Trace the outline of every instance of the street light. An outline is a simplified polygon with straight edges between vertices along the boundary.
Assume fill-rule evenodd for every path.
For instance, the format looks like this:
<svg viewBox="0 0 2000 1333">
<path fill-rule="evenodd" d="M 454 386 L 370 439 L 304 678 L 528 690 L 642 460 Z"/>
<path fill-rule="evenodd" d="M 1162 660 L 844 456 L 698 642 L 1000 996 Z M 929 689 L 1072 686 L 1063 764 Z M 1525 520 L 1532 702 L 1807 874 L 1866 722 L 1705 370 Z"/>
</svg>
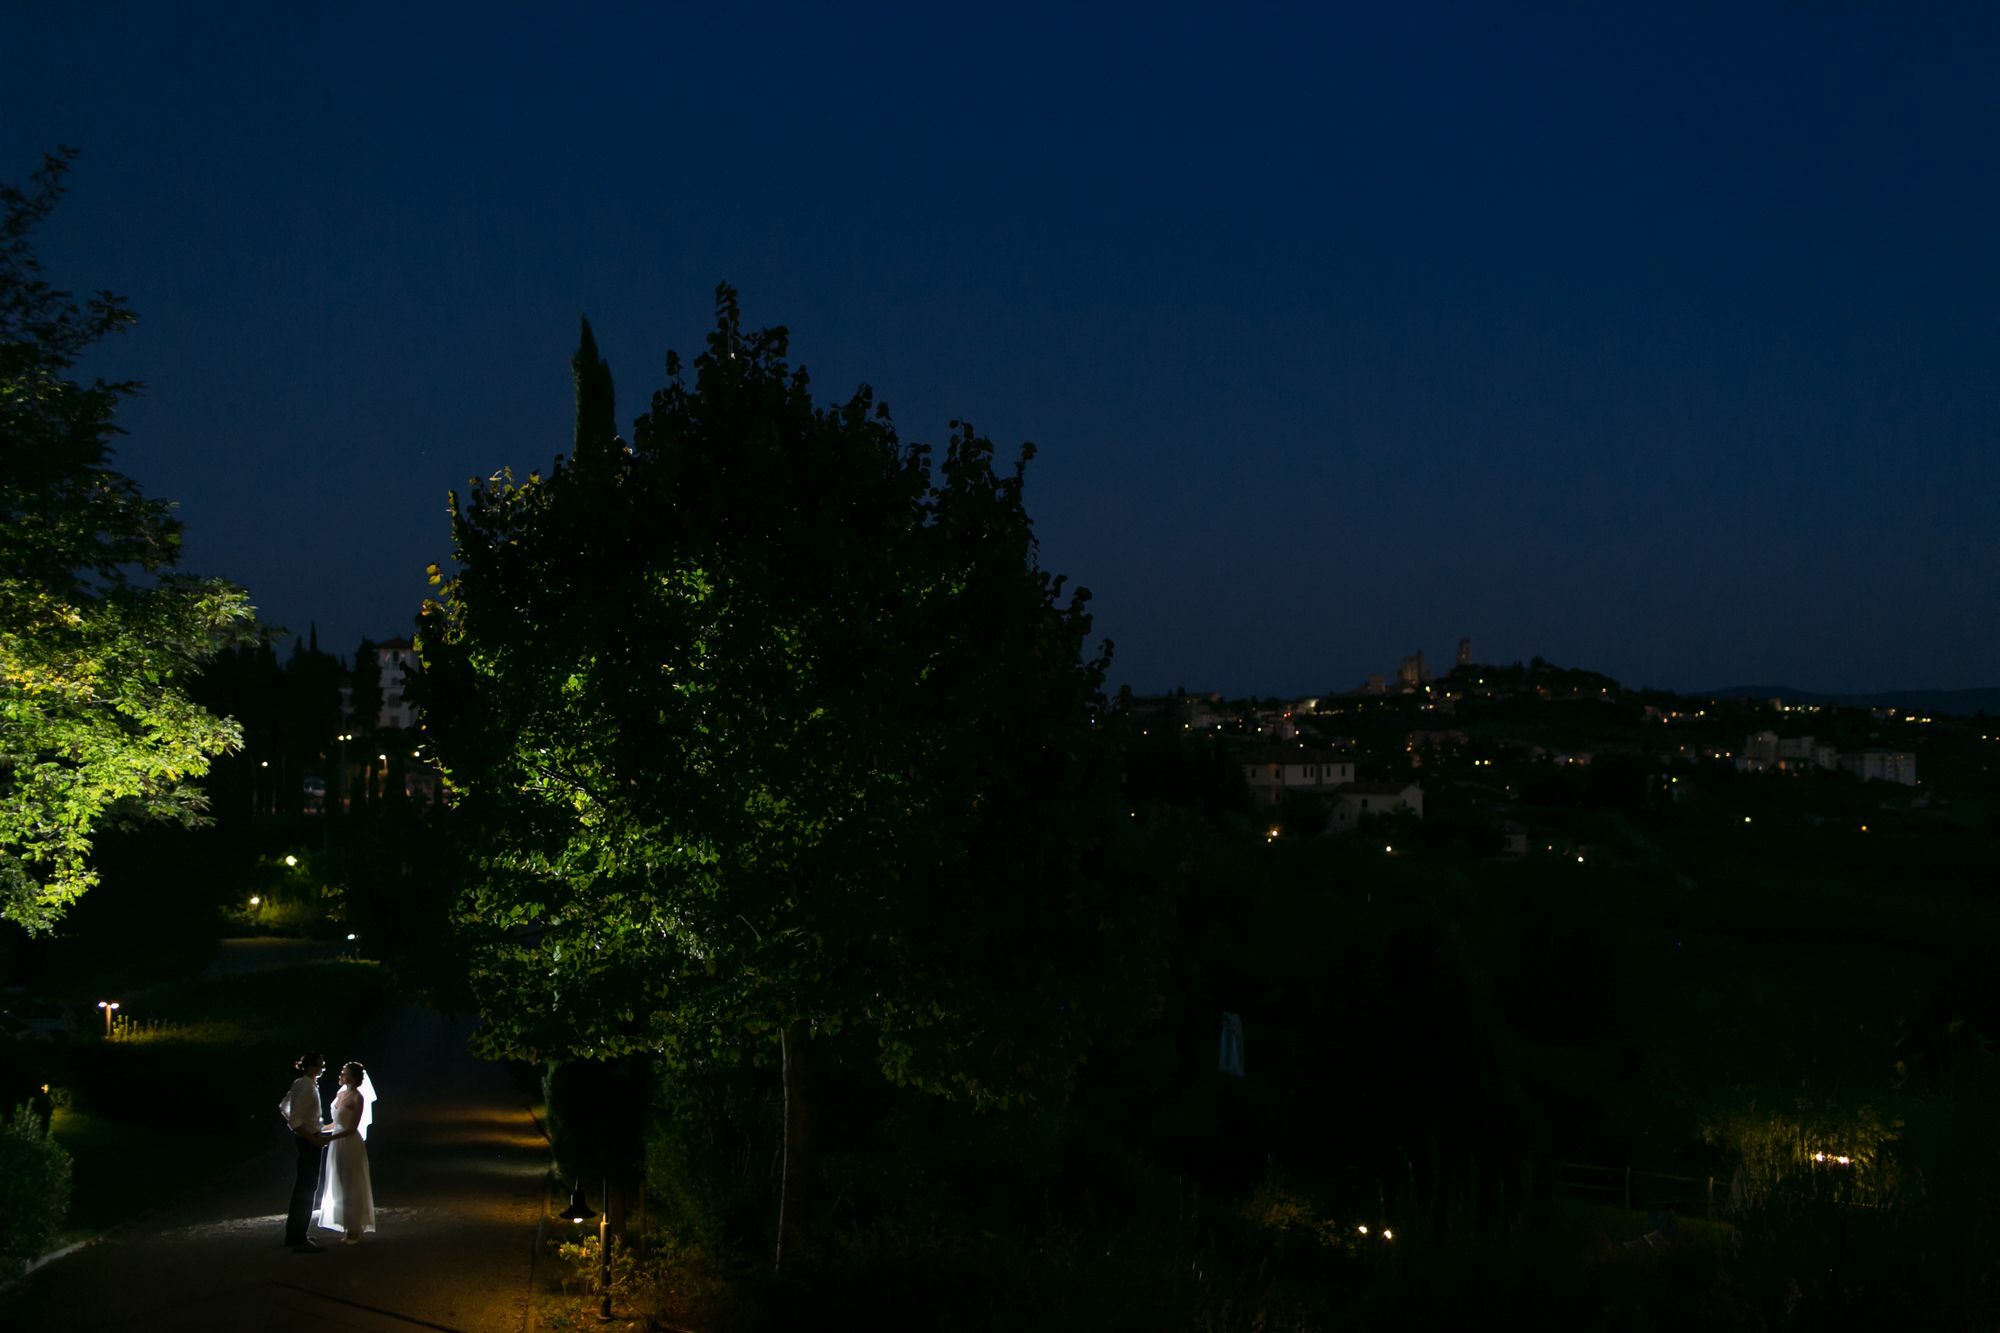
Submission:
<svg viewBox="0 0 2000 1333">
<path fill-rule="evenodd" d="M 608 1178 L 601 1182 L 601 1191 L 607 1210 L 602 1214 L 594 1214 L 588 1206 L 579 1176 L 575 1181 L 571 1200 L 567 1207 L 556 1215 L 560 1220 L 581 1224 L 596 1215 L 599 1220 L 601 1307 L 600 1319 L 608 1322 L 611 1318 L 611 1266 L 608 1225 Z"/>
<path fill-rule="evenodd" d="M 105 1039 L 110 1041 L 112 1034 L 112 1021 L 114 1012 L 121 1008 L 119 1002 L 101 1000 L 97 1002 L 97 1007 L 104 1013 L 105 1027 Z"/>
</svg>

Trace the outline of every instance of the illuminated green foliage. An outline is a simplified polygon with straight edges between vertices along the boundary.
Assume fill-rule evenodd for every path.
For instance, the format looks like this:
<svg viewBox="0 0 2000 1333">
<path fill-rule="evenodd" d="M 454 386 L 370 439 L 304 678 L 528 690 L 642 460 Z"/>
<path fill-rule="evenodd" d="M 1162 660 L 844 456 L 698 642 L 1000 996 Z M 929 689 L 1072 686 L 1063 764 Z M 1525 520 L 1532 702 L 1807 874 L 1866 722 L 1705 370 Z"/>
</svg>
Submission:
<svg viewBox="0 0 2000 1333">
<path fill-rule="evenodd" d="M 676 360 L 629 444 L 611 435 L 610 378 L 586 329 L 576 361 L 579 426 L 573 452 L 542 477 L 496 473 L 453 501 L 456 569 L 422 616 L 427 725 L 478 847 L 479 870 L 464 906 L 487 1037 L 496 1052 L 566 1058 L 657 1052 L 677 1062 L 774 1057 L 781 1031 L 864 1039 L 890 1080 L 994 1104 L 1061 1092 L 1095 1032 L 1149 1003 L 1150 890 L 1105 868 L 1109 784 L 1091 720 L 1105 659 L 1087 654 L 1086 595 L 1037 567 L 1020 466 L 996 472 L 992 444 L 959 422 L 942 459 L 902 441 L 866 387 L 837 407 L 816 407 L 804 373 L 787 366 L 784 329 L 745 333 L 730 290 L 690 383 Z"/>
<path fill-rule="evenodd" d="M 57 203 L 69 154 L 48 158 L 28 188 L 0 186 L 0 915 L 34 932 L 49 929 L 96 878 L 90 862 L 92 832 L 111 816 L 196 821 L 203 805 L 193 780 L 240 738 L 236 725 L 195 705 L 181 686 L 188 672 L 252 615 L 242 589 L 176 573 L 181 531 L 166 501 L 144 499 L 134 482 L 109 468 L 116 405 L 135 384 L 74 381 L 70 372 L 89 347 L 133 320 L 121 301 L 104 292 L 80 302 L 45 281 L 34 248 L 35 231 Z"/>
</svg>

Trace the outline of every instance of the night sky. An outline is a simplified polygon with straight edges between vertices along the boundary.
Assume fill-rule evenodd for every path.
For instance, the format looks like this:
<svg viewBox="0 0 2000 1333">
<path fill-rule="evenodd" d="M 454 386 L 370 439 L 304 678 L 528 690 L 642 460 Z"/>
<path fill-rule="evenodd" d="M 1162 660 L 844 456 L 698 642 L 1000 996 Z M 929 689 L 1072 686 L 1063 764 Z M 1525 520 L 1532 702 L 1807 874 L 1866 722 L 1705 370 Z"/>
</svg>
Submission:
<svg viewBox="0 0 2000 1333">
<path fill-rule="evenodd" d="M 0 13 L 0 177 L 20 181 L 57 141 L 85 150 L 44 251 L 59 280 L 125 292 L 142 321 L 95 369 L 149 382 L 124 414 L 123 466 L 184 510 L 188 567 L 244 582 L 266 617 L 337 647 L 408 631 L 428 561 L 448 556 L 445 491 L 508 463 L 525 472 L 568 448 L 576 316 L 588 313 L 614 369 L 626 423 L 660 383 L 665 349 L 698 352 L 719 279 L 739 286 L 750 323 L 785 323 L 823 398 L 873 383 L 908 437 L 941 441 L 960 414 L 1001 443 L 1038 442 L 1029 496 L 1047 564 L 1091 586 L 1118 683 L 1267 694 L 1345 689 L 1418 647 L 1445 663 L 1463 633 L 1483 660 L 1545 657 L 1673 688 L 1771 682 L 1832 691 L 2000 684 L 2000 6 L 1824 4 L 1534 7 L 1538 18 L 1388 4 L 1259 16 L 1233 5 L 942 17 L 933 8 L 726 6 L 564 21 L 499 17 L 509 6 L 332 7 L 316 22 L 274 17 L 298 6 L 11 3 Z"/>
</svg>

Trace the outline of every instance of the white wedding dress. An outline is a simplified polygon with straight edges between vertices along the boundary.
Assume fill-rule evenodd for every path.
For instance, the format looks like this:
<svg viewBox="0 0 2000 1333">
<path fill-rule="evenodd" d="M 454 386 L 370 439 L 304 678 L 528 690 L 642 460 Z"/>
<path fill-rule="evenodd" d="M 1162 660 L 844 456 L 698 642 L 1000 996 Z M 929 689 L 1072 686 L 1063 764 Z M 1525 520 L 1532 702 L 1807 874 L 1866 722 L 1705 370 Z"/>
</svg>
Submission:
<svg viewBox="0 0 2000 1333">
<path fill-rule="evenodd" d="M 375 1230 L 375 1215 L 365 1137 L 372 1115 L 372 1101 L 353 1088 L 343 1087 L 335 1099 L 333 1110 L 334 1126 L 341 1130 L 359 1130 L 329 1143 L 319 1223 L 323 1228 L 344 1232 L 350 1240 Z"/>
</svg>

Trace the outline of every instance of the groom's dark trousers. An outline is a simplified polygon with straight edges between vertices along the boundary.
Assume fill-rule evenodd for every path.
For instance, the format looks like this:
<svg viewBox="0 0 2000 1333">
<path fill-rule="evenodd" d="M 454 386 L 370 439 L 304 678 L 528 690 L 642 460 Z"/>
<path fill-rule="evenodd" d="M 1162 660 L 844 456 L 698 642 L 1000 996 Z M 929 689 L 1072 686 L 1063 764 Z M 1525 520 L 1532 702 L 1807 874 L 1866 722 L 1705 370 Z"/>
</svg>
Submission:
<svg viewBox="0 0 2000 1333">
<path fill-rule="evenodd" d="M 285 1240 L 286 1245 L 299 1245 L 308 1239 L 307 1231 L 319 1178 L 322 1150 L 321 1142 L 293 1137 L 297 1155 L 297 1172 L 286 1223 Z"/>
</svg>

